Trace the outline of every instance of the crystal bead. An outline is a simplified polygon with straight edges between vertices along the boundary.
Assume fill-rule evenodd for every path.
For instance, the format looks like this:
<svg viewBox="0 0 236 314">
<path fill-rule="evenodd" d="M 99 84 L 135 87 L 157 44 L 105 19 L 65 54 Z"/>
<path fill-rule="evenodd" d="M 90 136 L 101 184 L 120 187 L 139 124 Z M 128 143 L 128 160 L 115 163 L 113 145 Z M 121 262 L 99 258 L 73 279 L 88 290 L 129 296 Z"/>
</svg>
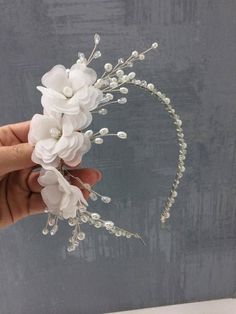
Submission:
<svg viewBox="0 0 236 314">
<path fill-rule="evenodd" d="M 126 235 L 126 238 L 131 238 L 132 235 L 130 233 L 126 233 L 125 237 Z"/>
<path fill-rule="evenodd" d="M 127 103 L 127 98 L 126 97 L 122 97 L 117 100 L 117 101 L 119 104 L 123 104 Z"/>
<path fill-rule="evenodd" d="M 58 225 L 54 225 L 54 226 L 50 231 L 50 233 L 52 236 L 55 235 L 58 230 Z"/>
<path fill-rule="evenodd" d="M 88 216 L 84 215 L 82 215 L 81 218 L 80 218 L 83 223 L 84 223 L 88 222 L 89 218 Z"/>
<path fill-rule="evenodd" d="M 89 195 L 89 196 L 92 201 L 96 201 L 98 199 L 97 195 L 93 192 L 92 191 Z"/>
<path fill-rule="evenodd" d="M 121 139 L 126 139 L 127 137 L 127 133 L 123 131 L 119 131 L 118 133 L 117 131 L 117 136 Z"/>
<path fill-rule="evenodd" d="M 83 241 L 85 238 L 85 233 L 83 232 L 79 232 L 77 236 L 77 239 L 81 241 Z"/>
<path fill-rule="evenodd" d="M 75 218 L 69 218 L 68 221 L 69 226 L 75 226 L 77 222 L 77 219 Z"/>
<path fill-rule="evenodd" d="M 124 94 L 128 94 L 128 88 L 124 87 L 121 87 L 120 90 L 121 93 Z"/>
<path fill-rule="evenodd" d="M 97 220 L 100 219 L 100 215 L 97 213 L 93 213 L 92 212 L 91 217 L 93 220 Z"/>
<path fill-rule="evenodd" d="M 76 247 L 73 245 L 71 245 L 67 247 L 67 251 L 70 252 L 75 251 Z"/>
<path fill-rule="evenodd" d="M 117 230 L 116 232 L 115 230 L 115 236 L 120 237 L 122 234 L 121 230 Z"/>
<path fill-rule="evenodd" d="M 99 144 L 99 145 L 103 143 L 103 139 L 98 137 L 99 138 L 95 138 L 94 142 L 96 143 L 94 144 Z"/>
<path fill-rule="evenodd" d="M 98 113 L 102 115 L 106 115 L 108 112 L 109 111 L 105 108 L 103 108 L 99 110 Z"/>
<path fill-rule="evenodd" d="M 42 231 L 43 236 L 44 235 L 47 235 L 49 232 L 50 231 L 46 228 L 45 227 Z"/>
<path fill-rule="evenodd" d="M 110 203 L 111 202 L 111 198 L 107 196 L 102 196 L 101 198 L 102 202 L 106 203 Z"/>
<path fill-rule="evenodd" d="M 106 72 L 110 72 L 111 71 L 113 67 L 111 63 L 106 63 L 104 66 L 104 68 Z"/>
<path fill-rule="evenodd" d="M 50 217 L 48 221 L 49 226 L 53 226 L 55 223 L 55 218 L 51 217 Z"/>
<path fill-rule="evenodd" d="M 105 221 L 104 226 L 106 229 L 106 230 L 110 230 L 114 227 L 114 223 L 111 221 Z"/>
<path fill-rule="evenodd" d="M 98 221 L 96 221 L 94 225 L 96 229 L 97 228 L 101 228 L 102 226 L 102 222 Z"/>
<path fill-rule="evenodd" d="M 123 58 L 119 58 L 118 60 L 118 64 L 123 64 L 124 63 L 124 59 Z"/>
<path fill-rule="evenodd" d="M 139 60 L 144 60 L 145 59 L 145 55 L 144 54 L 140 54 L 139 56 Z"/>
<path fill-rule="evenodd" d="M 168 104 L 166 105 L 170 104 L 170 99 L 166 97 L 164 100 L 165 104 Z"/>
<path fill-rule="evenodd" d="M 100 40 L 100 35 L 96 33 L 94 36 L 94 42 L 97 46 L 99 44 Z"/>
<path fill-rule="evenodd" d="M 99 50 L 95 52 L 93 56 L 93 58 L 97 59 L 97 58 L 101 57 L 101 52 Z"/>
</svg>

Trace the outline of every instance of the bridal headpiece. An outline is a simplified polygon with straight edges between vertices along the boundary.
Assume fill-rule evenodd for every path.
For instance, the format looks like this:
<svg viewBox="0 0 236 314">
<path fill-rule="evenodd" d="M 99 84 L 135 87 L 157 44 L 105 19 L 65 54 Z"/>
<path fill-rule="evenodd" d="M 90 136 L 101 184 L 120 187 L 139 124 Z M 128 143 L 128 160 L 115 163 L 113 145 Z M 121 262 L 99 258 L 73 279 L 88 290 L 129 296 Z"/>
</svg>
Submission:
<svg viewBox="0 0 236 314">
<path fill-rule="evenodd" d="M 95 113 L 105 116 L 108 112 L 107 107 L 113 104 L 122 105 L 126 103 L 129 86 L 136 86 L 147 91 L 159 100 L 164 107 L 175 125 L 179 148 L 179 154 L 176 174 L 173 183 L 161 214 L 161 222 L 165 223 L 170 216 L 170 210 L 176 199 L 178 186 L 185 170 L 185 161 L 187 144 L 185 142 L 181 119 L 173 107 L 171 100 L 153 84 L 136 78 L 136 73 L 130 70 L 135 62 L 144 60 L 148 52 L 158 48 L 158 43 L 154 42 L 151 47 L 141 52 L 133 51 L 127 59 L 119 58 L 116 65 L 107 62 L 104 66 L 104 72 L 99 79 L 96 73 L 90 66 L 91 62 L 101 56 L 101 52 L 97 48 L 100 41 L 100 35 L 94 34 L 94 47 L 88 59 L 84 54 L 79 52 L 77 61 L 69 70 L 61 65 L 56 65 L 42 77 L 42 86 L 37 87 L 42 94 L 41 103 L 43 107 L 43 114 L 35 114 L 32 119 L 28 139 L 30 144 L 34 146 L 32 160 L 42 166 L 38 182 L 43 186 L 42 197 L 47 207 L 48 218 L 42 233 L 45 235 L 49 234 L 53 235 L 57 232 L 59 220 L 67 220 L 69 225 L 73 227 L 72 235 L 69 239 L 69 243 L 67 248 L 69 252 L 74 251 L 85 237 L 82 225 L 87 223 L 97 228 L 103 228 L 116 237 L 137 238 L 143 241 L 140 235 L 115 226 L 113 222 L 104 219 L 97 213 L 88 210 L 88 204 L 80 188 L 71 184 L 71 180 L 77 180 L 82 188 L 89 192 L 89 198 L 93 201 L 99 199 L 104 203 L 111 203 L 110 196 L 102 195 L 92 189 L 90 185 L 82 182 L 80 178 L 74 176 L 68 171 L 68 167 L 76 167 L 81 162 L 83 155 L 89 151 L 92 144 L 101 145 L 106 137 L 111 136 L 126 140 L 127 136 L 125 131 L 111 132 L 105 127 L 96 132 L 87 129 L 91 122 Z"/>
</svg>

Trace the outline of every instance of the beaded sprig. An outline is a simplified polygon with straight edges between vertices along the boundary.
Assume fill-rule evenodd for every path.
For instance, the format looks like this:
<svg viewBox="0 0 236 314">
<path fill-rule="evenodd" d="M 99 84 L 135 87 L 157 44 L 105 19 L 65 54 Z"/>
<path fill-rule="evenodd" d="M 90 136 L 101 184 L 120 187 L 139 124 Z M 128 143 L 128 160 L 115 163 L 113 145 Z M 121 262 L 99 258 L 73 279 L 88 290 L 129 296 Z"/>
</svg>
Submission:
<svg viewBox="0 0 236 314">
<path fill-rule="evenodd" d="M 114 66 L 110 63 L 104 64 L 104 73 L 93 83 L 92 88 L 88 84 L 88 90 L 91 88 L 91 93 L 98 95 L 96 99 L 91 96 L 89 102 L 95 102 L 88 110 L 83 104 L 84 98 L 78 101 L 79 110 L 73 107 L 73 115 L 71 111 L 67 117 L 68 109 L 64 113 L 59 107 L 55 107 L 56 115 L 48 113 L 47 102 L 42 100 L 44 108 L 44 114 L 48 115 L 51 119 L 58 119 L 58 114 L 61 122 L 68 124 L 68 120 L 76 113 L 71 124 L 75 123 L 74 120 L 81 118 L 82 112 L 85 123 L 85 131 L 81 126 L 80 133 L 87 148 L 81 148 L 80 151 L 72 152 L 73 158 L 69 158 L 69 152 L 54 156 L 60 159 L 60 164 L 55 167 L 58 172 L 63 175 L 68 185 L 65 189 L 67 189 L 72 179 L 78 181 L 78 185 L 89 192 L 89 198 L 93 201 L 99 199 L 105 204 L 111 203 L 111 198 L 106 195 L 102 195 L 91 188 L 89 184 L 85 183 L 78 177 L 72 175 L 67 166 L 77 153 L 82 155 L 90 148 L 91 144 L 102 144 L 107 137 L 116 137 L 120 139 L 127 139 L 127 133 L 123 131 L 111 132 L 105 127 L 96 132 L 90 129 L 86 129 L 91 122 L 93 116 L 97 114 L 104 115 L 108 113 L 108 105 L 124 105 L 127 101 L 126 95 L 129 93 L 129 86 L 135 86 L 144 90 L 157 98 L 167 111 L 175 126 L 179 148 L 179 154 L 176 174 L 168 196 L 161 214 L 161 222 L 164 223 L 170 218 L 170 210 L 174 203 L 177 196 L 177 189 L 181 179 L 185 170 L 185 161 L 187 150 L 182 124 L 180 117 L 176 112 L 170 99 L 153 84 L 136 78 L 136 72 L 126 70 L 132 68 L 135 62 L 144 60 L 147 53 L 158 48 L 158 43 L 154 42 L 149 48 L 141 52 L 135 50 L 125 59 L 120 57 Z M 52 209 L 48 206 L 48 217 L 46 225 L 42 231 L 44 235 L 50 234 L 55 235 L 58 230 L 58 224 L 59 220 L 67 219 L 70 226 L 73 227 L 72 235 L 69 239 L 69 243 L 67 248 L 68 252 L 72 252 L 78 247 L 79 243 L 85 239 L 85 234 L 81 229 L 81 225 L 87 223 L 97 228 L 103 228 L 116 237 L 136 238 L 144 242 L 142 238 L 139 234 L 128 231 L 116 226 L 112 221 L 105 220 L 101 218 L 100 214 L 88 211 L 86 202 L 79 198 L 73 214 L 65 213 L 64 209 L 58 208 L 58 210 Z M 74 68 L 84 75 L 86 83 L 91 73 L 86 69 L 92 61 L 101 57 L 101 51 L 96 49 L 100 41 L 100 35 L 94 34 L 94 46 L 89 57 L 85 57 L 84 53 L 79 52 L 77 63 L 70 69 L 65 70 L 70 79 L 70 73 L 74 80 L 75 75 L 71 74 Z M 73 80 L 70 86 L 64 86 L 62 90 L 62 95 L 71 107 L 76 104 L 72 101 L 75 94 L 80 98 L 79 91 L 73 90 L 74 86 Z M 60 141 L 63 135 L 64 125 L 61 127 L 56 125 L 49 130 L 50 135 L 53 140 Z M 39 153 L 35 152 L 35 157 L 45 171 L 49 171 L 52 160 L 51 155 L 47 156 L 47 160 L 40 161 L 40 150 Z M 47 96 L 54 97 L 51 89 L 45 92 L 45 87 L 39 87 L 38 89 Z M 51 84 L 48 75 L 45 81 Z M 116 94 L 121 94 L 121 97 L 115 97 Z M 44 151 L 48 152 L 47 147 L 44 147 Z M 52 171 L 54 176 L 58 174 Z M 41 183 L 46 187 L 47 183 Z M 46 182 L 44 178 L 41 182 Z M 71 142 L 68 147 L 72 146 Z"/>
</svg>

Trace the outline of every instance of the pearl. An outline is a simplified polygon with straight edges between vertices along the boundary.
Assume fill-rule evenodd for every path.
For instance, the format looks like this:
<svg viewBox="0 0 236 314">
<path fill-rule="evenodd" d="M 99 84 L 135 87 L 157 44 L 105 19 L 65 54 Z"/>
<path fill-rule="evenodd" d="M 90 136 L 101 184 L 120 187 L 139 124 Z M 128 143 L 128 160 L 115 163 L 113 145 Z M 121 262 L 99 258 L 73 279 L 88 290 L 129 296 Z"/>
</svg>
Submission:
<svg viewBox="0 0 236 314">
<path fill-rule="evenodd" d="M 123 64 L 124 63 L 124 59 L 123 58 L 119 58 L 118 60 L 118 64 Z"/>
<path fill-rule="evenodd" d="M 153 91 L 155 87 L 154 88 L 154 84 L 150 83 L 147 85 L 147 88 L 151 91 Z"/>
<path fill-rule="evenodd" d="M 170 99 L 166 97 L 164 100 L 165 104 L 169 105 L 170 103 Z"/>
<path fill-rule="evenodd" d="M 106 72 L 110 72 L 113 68 L 112 64 L 110 63 L 106 63 L 104 66 L 104 68 Z"/>
<path fill-rule="evenodd" d="M 105 108 L 103 108 L 99 110 L 98 113 L 102 115 L 106 115 L 108 112 L 109 111 Z"/>
<path fill-rule="evenodd" d="M 144 60 L 145 59 L 145 55 L 144 54 L 140 54 L 139 57 L 140 60 Z"/>
<path fill-rule="evenodd" d="M 109 93 L 108 92 L 105 96 L 108 100 L 109 101 L 113 100 L 114 97 L 113 94 Z"/>
<path fill-rule="evenodd" d="M 175 191 L 172 192 L 172 197 L 177 197 L 177 192 Z"/>
<path fill-rule="evenodd" d="M 111 82 L 109 86 L 113 89 L 117 87 L 118 85 L 118 83 L 116 82 Z"/>
<path fill-rule="evenodd" d="M 170 213 L 167 211 L 165 211 L 162 215 L 167 219 L 170 217 Z"/>
<path fill-rule="evenodd" d="M 70 252 L 74 251 L 76 248 L 74 245 L 71 245 L 67 247 L 67 251 Z"/>
<path fill-rule="evenodd" d="M 49 131 L 51 137 L 57 139 L 59 139 L 61 135 L 61 131 L 59 129 L 55 128 L 51 128 Z"/>
<path fill-rule="evenodd" d="M 99 144 L 99 145 L 103 143 L 103 139 L 98 137 L 99 138 L 95 138 L 94 142 L 96 143 L 94 144 Z"/>
<path fill-rule="evenodd" d="M 122 77 L 124 75 L 124 71 L 120 69 L 121 70 L 117 70 L 116 73 L 117 77 Z"/>
<path fill-rule="evenodd" d="M 93 131 L 91 130 L 87 130 L 84 134 L 89 137 L 92 137 L 93 133 Z"/>
<path fill-rule="evenodd" d="M 107 128 L 104 128 L 100 129 L 99 133 L 104 136 L 105 135 L 109 133 L 109 129 Z"/>
<path fill-rule="evenodd" d="M 121 87 L 120 90 L 121 93 L 124 94 L 128 94 L 128 88 L 124 87 Z"/>
<path fill-rule="evenodd" d="M 155 43 L 152 43 L 152 48 L 154 49 L 158 48 L 159 44 L 157 42 L 153 42 Z"/>
<path fill-rule="evenodd" d="M 100 35 L 96 33 L 94 36 L 94 42 L 97 46 L 99 44 L 100 40 Z"/>
<path fill-rule="evenodd" d="M 123 233 L 119 230 L 118 229 L 115 233 L 115 236 L 120 237 L 122 234 Z"/>
<path fill-rule="evenodd" d="M 85 238 L 85 233 L 83 232 L 79 232 L 77 236 L 77 239 L 81 241 L 83 241 Z"/>
<path fill-rule="evenodd" d="M 121 98 L 117 100 L 119 104 L 123 104 L 127 103 L 127 98 L 125 97 L 121 97 Z"/>
<path fill-rule="evenodd" d="M 106 203 L 110 203 L 111 202 L 111 198 L 107 196 L 102 196 L 101 198 L 102 202 Z"/>
<path fill-rule="evenodd" d="M 67 98 L 71 98 L 73 95 L 73 89 L 71 87 L 67 86 L 63 88 L 63 93 Z"/>
<path fill-rule="evenodd" d="M 128 75 L 129 80 L 130 79 L 134 79 L 134 78 L 136 75 L 136 73 L 134 72 L 130 72 Z"/>
<path fill-rule="evenodd" d="M 137 56 L 138 58 L 139 53 L 138 55 L 138 51 L 133 51 L 132 54 L 132 56 L 136 58 Z"/>
<path fill-rule="evenodd" d="M 127 137 L 127 133 L 122 131 L 118 131 L 120 132 L 117 132 L 117 136 L 121 139 L 126 139 Z"/>
<path fill-rule="evenodd" d="M 84 215 L 81 216 L 81 221 L 85 223 L 88 222 L 89 219 L 88 216 Z"/>
<path fill-rule="evenodd" d="M 43 236 L 44 235 L 47 235 L 49 232 L 50 231 L 46 228 L 45 227 L 42 231 Z"/>
</svg>

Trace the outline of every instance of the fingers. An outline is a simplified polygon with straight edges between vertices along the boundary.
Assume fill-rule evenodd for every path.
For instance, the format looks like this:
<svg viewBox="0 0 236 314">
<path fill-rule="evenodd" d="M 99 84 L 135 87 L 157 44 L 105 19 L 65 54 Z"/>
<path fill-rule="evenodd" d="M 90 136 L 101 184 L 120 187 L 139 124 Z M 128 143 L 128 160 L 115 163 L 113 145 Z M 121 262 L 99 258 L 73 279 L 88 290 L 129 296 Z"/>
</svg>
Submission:
<svg viewBox="0 0 236 314">
<path fill-rule="evenodd" d="M 11 146 L 0 147 L 0 176 L 10 172 L 27 168 L 31 167 L 35 165 L 31 159 L 33 148 L 30 144 L 26 143 L 23 143 Z"/>
<path fill-rule="evenodd" d="M 29 214 L 32 215 L 36 214 L 43 213 L 46 208 L 46 206 L 44 202 L 43 201 L 42 197 L 40 193 L 32 193 L 29 200 Z"/>
<path fill-rule="evenodd" d="M 27 182 L 28 187 L 31 192 L 40 193 L 43 187 L 39 184 L 38 180 L 39 176 L 40 173 L 38 172 L 31 172 L 28 177 Z"/>
<path fill-rule="evenodd" d="M 27 122 L 22 122 L 14 124 L 11 124 L 7 126 L 13 134 L 19 141 L 19 142 L 26 143 L 28 142 L 28 134 L 30 125 L 30 121 L 25 121 Z"/>
<path fill-rule="evenodd" d="M 84 168 L 82 169 L 74 170 L 70 170 L 70 173 L 74 176 L 79 177 L 80 179 L 83 183 L 87 183 L 92 186 L 101 180 L 102 176 L 101 172 L 99 170 L 91 168 Z M 85 198 L 88 199 L 89 195 L 89 192 L 83 188 L 79 182 L 76 179 L 72 178 L 71 177 L 71 182 L 72 184 L 77 186 L 80 187 L 83 193 Z"/>
</svg>

